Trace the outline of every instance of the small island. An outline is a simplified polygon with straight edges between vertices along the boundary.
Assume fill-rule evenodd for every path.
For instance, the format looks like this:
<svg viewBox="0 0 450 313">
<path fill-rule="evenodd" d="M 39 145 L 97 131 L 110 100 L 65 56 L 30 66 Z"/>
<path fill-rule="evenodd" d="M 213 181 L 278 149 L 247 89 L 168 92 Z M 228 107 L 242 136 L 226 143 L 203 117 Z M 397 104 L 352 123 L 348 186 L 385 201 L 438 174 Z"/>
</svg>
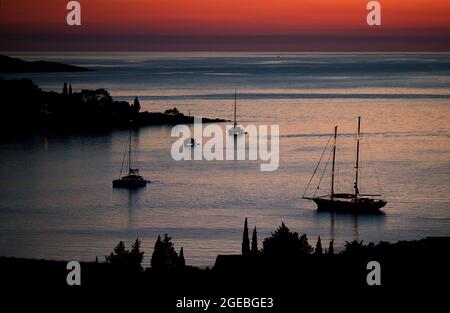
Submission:
<svg viewBox="0 0 450 313">
<path fill-rule="evenodd" d="M 18 58 L 15 58 L 3 55 L 0 55 L 0 73 L 35 73 L 58 72 L 77 72 L 92 71 L 91 69 L 57 62 L 43 61 L 25 61 Z"/>
<path fill-rule="evenodd" d="M 189 124 L 194 122 L 194 117 L 185 115 L 176 108 L 170 109 L 163 112 L 141 112 L 141 105 L 136 97 L 133 104 L 126 101 L 115 101 L 106 89 L 86 90 L 74 92 L 71 85 L 66 83 L 63 84 L 62 92 L 44 91 L 29 79 L 11 80 L 0 80 L 0 93 L 2 97 L 2 114 L 0 120 L 2 128 L 14 133 L 32 132 L 42 130 L 65 131 L 90 131 L 107 130 L 130 127 L 130 120 L 133 121 L 133 127 L 137 127 L 153 125 L 164 125 Z M 224 119 L 209 118 L 202 118 L 203 123 L 228 122 Z"/>
</svg>

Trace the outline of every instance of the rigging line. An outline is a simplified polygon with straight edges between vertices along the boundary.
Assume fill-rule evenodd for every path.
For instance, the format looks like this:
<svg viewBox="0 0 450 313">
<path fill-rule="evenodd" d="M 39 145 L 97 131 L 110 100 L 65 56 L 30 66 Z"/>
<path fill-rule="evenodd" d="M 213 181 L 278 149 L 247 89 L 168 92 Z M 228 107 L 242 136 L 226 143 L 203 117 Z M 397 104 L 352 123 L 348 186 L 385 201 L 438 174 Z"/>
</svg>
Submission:
<svg viewBox="0 0 450 313">
<path fill-rule="evenodd" d="M 137 168 L 136 164 L 138 159 L 137 157 L 137 153 L 135 148 L 133 148 L 137 145 L 135 144 L 136 145 L 132 146 L 132 158 L 131 163 L 134 164 L 134 167 Z"/>
<path fill-rule="evenodd" d="M 305 196 L 310 185 L 313 179 L 320 164 L 322 159 L 325 152 L 328 147 L 330 141 L 333 136 L 333 134 L 331 134 L 323 150 L 320 158 L 318 163 L 317 164 L 315 169 L 307 185 L 302 197 L 304 197 Z"/>
<path fill-rule="evenodd" d="M 330 153 L 324 168 L 321 175 L 318 185 L 313 195 L 313 199 L 314 198 L 317 192 L 317 190 L 319 190 L 320 185 L 323 178 L 325 172 L 330 160 L 333 153 L 331 152 L 334 150 L 330 149 Z"/>
<path fill-rule="evenodd" d="M 128 149 L 128 139 L 127 142 L 126 148 L 124 152 L 124 155 L 122 161 L 120 173 L 119 175 L 119 179 L 120 179 L 122 174 L 123 168 L 123 167 L 125 160 Z"/>
<path fill-rule="evenodd" d="M 359 180 L 358 178 L 359 183 L 358 188 L 358 193 L 361 194 L 363 189 L 366 187 L 363 187 L 361 182 L 363 182 L 365 178 L 365 164 L 365 154 L 363 158 L 363 150 L 362 145 L 364 144 L 365 140 L 362 140 L 362 135 L 361 133 L 360 140 L 359 160 L 358 170 L 358 174 Z"/>
</svg>

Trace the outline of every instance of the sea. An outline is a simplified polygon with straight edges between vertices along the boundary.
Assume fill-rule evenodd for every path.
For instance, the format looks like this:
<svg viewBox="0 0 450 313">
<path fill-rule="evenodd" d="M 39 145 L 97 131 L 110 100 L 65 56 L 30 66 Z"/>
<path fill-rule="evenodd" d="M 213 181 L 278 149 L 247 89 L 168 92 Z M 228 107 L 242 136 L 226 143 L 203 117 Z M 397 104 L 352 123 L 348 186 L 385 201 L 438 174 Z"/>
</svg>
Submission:
<svg viewBox="0 0 450 313">
<path fill-rule="evenodd" d="M 130 131 L 122 129 L 105 132 L 64 134 L 50 131 L 0 142 L 0 255 L 41 259 L 102 261 L 120 240 L 128 247 L 138 237 L 145 252 L 143 266 L 148 266 L 157 236 L 169 234 L 177 250 L 183 247 L 187 265 L 212 267 L 218 254 L 240 254 L 244 219 L 248 219 L 250 234 L 256 226 L 259 246 L 283 222 L 293 231 L 307 235 L 312 246 L 320 236 L 324 248 L 332 239 L 336 250 L 342 250 L 346 241 L 378 242 L 420 239 L 429 236 L 450 236 L 450 53 L 330 53 L 158 52 L 2 52 L 8 55 L 25 59 L 57 61 L 90 68 L 95 71 L 63 73 L 27 73 L 2 75 L 4 79 L 30 78 L 42 89 L 62 92 L 63 82 L 71 83 L 73 90 L 106 88 L 116 100 L 132 101 L 137 96 L 143 111 L 158 112 L 175 107 L 187 115 L 232 120 L 236 89 L 237 103 L 237 120 L 242 125 L 279 126 L 279 147 L 271 151 L 279 156 L 279 165 L 275 171 L 261 171 L 262 160 L 174 160 L 171 153 L 174 142 L 171 125 L 143 127 L 131 133 L 134 165 L 152 183 L 139 190 L 112 189 L 112 180 L 118 178 Z M 379 215 L 342 214 L 317 211 L 315 204 L 302 197 L 336 124 L 338 128 L 336 147 L 336 192 L 352 192 L 355 170 L 357 116 L 361 116 L 361 150 L 359 188 L 362 193 L 381 193 L 388 203 Z M 327 150 L 305 195 L 330 193 L 330 164 L 323 164 L 330 157 Z M 231 123 L 219 123 L 222 130 Z"/>
</svg>

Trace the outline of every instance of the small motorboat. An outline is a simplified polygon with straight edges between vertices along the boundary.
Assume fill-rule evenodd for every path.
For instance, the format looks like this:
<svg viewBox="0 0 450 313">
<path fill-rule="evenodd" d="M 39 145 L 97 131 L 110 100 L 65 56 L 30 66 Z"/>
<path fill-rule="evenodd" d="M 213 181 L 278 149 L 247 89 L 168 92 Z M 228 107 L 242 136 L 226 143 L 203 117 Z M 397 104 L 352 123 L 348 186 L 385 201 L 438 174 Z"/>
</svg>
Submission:
<svg viewBox="0 0 450 313">
<path fill-rule="evenodd" d="M 192 146 L 190 147 L 198 145 L 199 143 L 198 144 L 194 138 L 188 138 L 184 140 L 184 145 L 187 146 Z"/>
</svg>

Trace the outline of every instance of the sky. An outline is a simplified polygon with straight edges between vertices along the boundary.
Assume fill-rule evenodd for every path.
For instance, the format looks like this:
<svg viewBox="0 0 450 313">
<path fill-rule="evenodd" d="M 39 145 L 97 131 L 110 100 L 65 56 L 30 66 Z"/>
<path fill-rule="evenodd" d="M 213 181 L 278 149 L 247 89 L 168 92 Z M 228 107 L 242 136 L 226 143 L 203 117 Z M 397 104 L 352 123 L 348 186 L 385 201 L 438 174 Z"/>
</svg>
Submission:
<svg viewBox="0 0 450 313">
<path fill-rule="evenodd" d="M 7 51 L 179 51 L 395 51 L 450 51 L 450 0 L 381 0 L 381 26 L 368 26 L 366 22 L 368 0 L 81 0 L 81 26 L 68 26 L 66 22 L 68 0 L 0 0 L 0 50 Z"/>
</svg>

